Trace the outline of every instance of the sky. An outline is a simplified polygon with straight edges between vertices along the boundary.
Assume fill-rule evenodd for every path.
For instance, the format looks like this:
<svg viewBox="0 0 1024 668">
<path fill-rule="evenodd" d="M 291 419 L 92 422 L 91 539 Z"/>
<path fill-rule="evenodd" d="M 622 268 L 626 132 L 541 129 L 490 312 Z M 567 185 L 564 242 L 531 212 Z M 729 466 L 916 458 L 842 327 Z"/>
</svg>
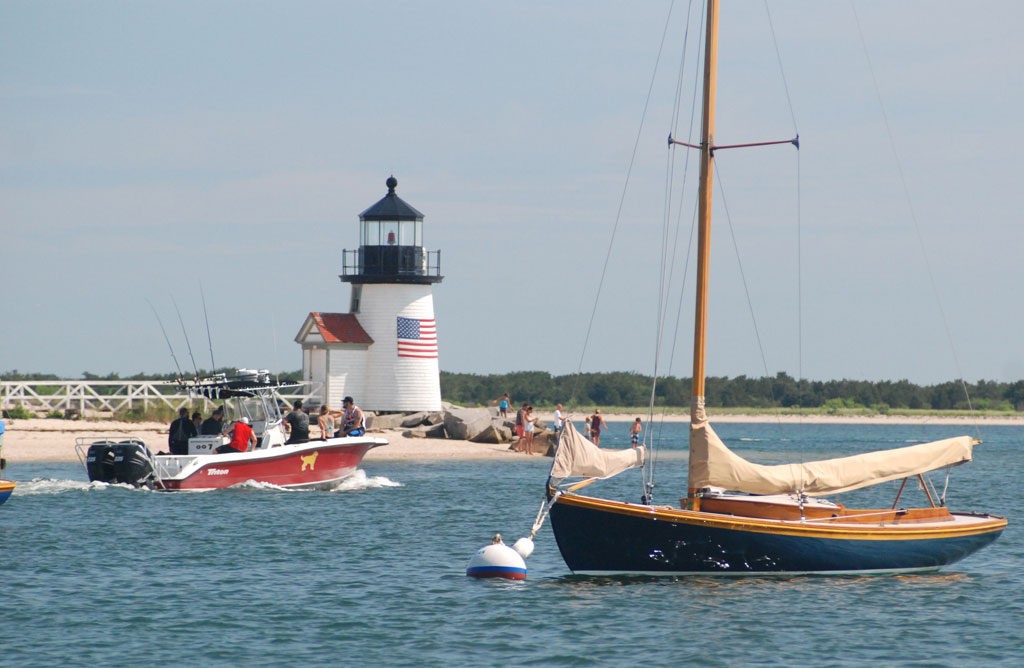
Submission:
<svg viewBox="0 0 1024 668">
<path fill-rule="evenodd" d="M 471 373 L 633 371 L 657 372 L 688 376 L 692 341 L 692 262 L 687 256 L 696 179 L 688 151 L 667 149 L 667 134 L 690 135 L 697 32 L 686 28 L 690 3 L 606 1 L 526 2 L 75 2 L 2 0 L 0 18 L 0 370 L 59 374 L 165 372 L 175 368 L 159 320 L 182 367 L 218 365 L 293 370 L 302 367 L 296 334 L 309 311 L 349 311 L 349 285 L 340 282 L 341 250 L 358 248 L 358 214 L 383 196 L 388 175 L 398 178 L 398 195 L 424 214 L 425 246 L 441 250 L 443 282 L 433 287 L 442 370 Z M 924 385 L 958 378 L 1009 381 L 1024 378 L 1022 228 L 1020 224 L 1024 90 L 1023 2 L 877 1 L 748 1 L 724 2 L 721 19 L 717 144 L 800 137 L 800 147 L 721 150 L 717 158 L 707 373 L 720 376 L 786 374 L 809 379 L 910 380 Z M 673 309 L 658 339 L 659 288 Z M 671 282 L 663 282 L 658 258 L 671 248 Z"/>
</svg>

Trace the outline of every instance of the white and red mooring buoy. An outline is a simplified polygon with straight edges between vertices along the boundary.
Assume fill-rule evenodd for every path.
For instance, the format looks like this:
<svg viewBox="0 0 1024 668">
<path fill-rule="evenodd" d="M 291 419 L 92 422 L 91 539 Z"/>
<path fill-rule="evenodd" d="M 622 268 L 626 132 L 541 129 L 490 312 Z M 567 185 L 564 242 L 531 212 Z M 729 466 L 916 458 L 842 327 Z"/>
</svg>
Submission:
<svg viewBox="0 0 1024 668">
<path fill-rule="evenodd" d="M 478 578 L 502 578 L 514 580 L 522 580 L 526 578 L 527 570 L 524 557 L 529 555 L 530 550 L 524 555 L 515 549 L 505 545 L 500 534 L 496 534 L 492 539 L 492 543 L 479 549 L 469 561 L 466 571 L 467 576 Z M 525 539 L 516 542 L 516 548 L 524 547 L 520 545 Z M 529 540 L 531 549 L 533 542 Z"/>
</svg>

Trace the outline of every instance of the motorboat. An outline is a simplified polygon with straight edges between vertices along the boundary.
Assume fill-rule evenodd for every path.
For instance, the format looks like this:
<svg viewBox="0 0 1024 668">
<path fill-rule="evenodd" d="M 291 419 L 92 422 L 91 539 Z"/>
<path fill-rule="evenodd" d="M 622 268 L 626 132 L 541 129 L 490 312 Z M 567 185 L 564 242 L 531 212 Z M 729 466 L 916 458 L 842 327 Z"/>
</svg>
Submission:
<svg viewBox="0 0 1024 668">
<path fill-rule="evenodd" d="M 271 380 L 269 372 L 241 370 L 231 377 L 221 374 L 208 378 L 179 380 L 179 384 L 193 396 L 223 401 L 226 425 L 247 418 L 256 436 L 257 444 L 246 452 L 232 450 L 222 454 L 215 451 L 230 441 L 224 434 L 195 436 L 188 440 L 188 453 L 181 455 L 155 453 L 138 437 L 94 437 L 76 439 L 76 450 L 91 481 L 147 486 L 157 490 L 172 491 L 220 489 L 246 483 L 262 483 L 290 489 L 328 489 L 355 472 L 370 449 L 388 444 L 386 439 L 367 436 L 342 436 L 297 443 L 287 443 L 280 390 L 298 385 Z"/>
</svg>

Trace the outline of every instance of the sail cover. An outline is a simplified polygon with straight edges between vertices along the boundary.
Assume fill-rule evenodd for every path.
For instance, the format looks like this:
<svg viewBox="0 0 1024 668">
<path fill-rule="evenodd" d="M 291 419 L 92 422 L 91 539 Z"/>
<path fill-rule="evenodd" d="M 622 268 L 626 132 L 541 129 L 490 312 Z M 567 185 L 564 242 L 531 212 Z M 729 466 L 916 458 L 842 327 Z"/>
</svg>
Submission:
<svg viewBox="0 0 1024 668">
<path fill-rule="evenodd" d="M 717 435 L 706 420 L 691 424 L 689 467 L 689 489 L 698 489 L 712 486 L 754 494 L 775 494 L 801 491 L 811 496 L 842 492 L 919 474 L 946 466 L 957 465 L 971 460 L 974 441 L 970 436 L 964 436 L 911 446 L 801 464 L 761 465 L 750 462 L 730 451 Z"/>
<path fill-rule="evenodd" d="M 613 476 L 623 471 L 643 464 L 645 451 L 643 446 L 622 450 L 606 450 L 598 447 L 578 433 L 571 422 L 567 421 L 556 452 L 550 474 L 551 479 L 562 479 L 572 477 L 589 477 L 604 478 Z"/>
</svg>

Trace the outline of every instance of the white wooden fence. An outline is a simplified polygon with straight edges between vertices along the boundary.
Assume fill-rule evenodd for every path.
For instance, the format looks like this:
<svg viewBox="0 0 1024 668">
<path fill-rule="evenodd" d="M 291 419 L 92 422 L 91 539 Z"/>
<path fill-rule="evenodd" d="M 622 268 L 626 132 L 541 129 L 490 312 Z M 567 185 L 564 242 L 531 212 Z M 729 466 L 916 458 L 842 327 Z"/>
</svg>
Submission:
<svg viewBox="0 0 1024 668">
<path fill-rule="evenodd" d="M 89 413 L 117 412 L 137 408 L 146 409 L 152 406 L 165 405 L 175 409 L 198 400 L 202 402 L 204 411 L 212 410 L 213 400 L 192 397 L 175 383 L 163 381 L 0 381 L 0 410 L 8 410 L 20 406 L 34 413 L 48 414 L 55 412 L 82 415 Z M 277 395 L 289 404 L 296 399 L 308 400 L 322 396 L 322 383 L 314 383 L 302 387 L 303 392 Z"/>
</svg>

